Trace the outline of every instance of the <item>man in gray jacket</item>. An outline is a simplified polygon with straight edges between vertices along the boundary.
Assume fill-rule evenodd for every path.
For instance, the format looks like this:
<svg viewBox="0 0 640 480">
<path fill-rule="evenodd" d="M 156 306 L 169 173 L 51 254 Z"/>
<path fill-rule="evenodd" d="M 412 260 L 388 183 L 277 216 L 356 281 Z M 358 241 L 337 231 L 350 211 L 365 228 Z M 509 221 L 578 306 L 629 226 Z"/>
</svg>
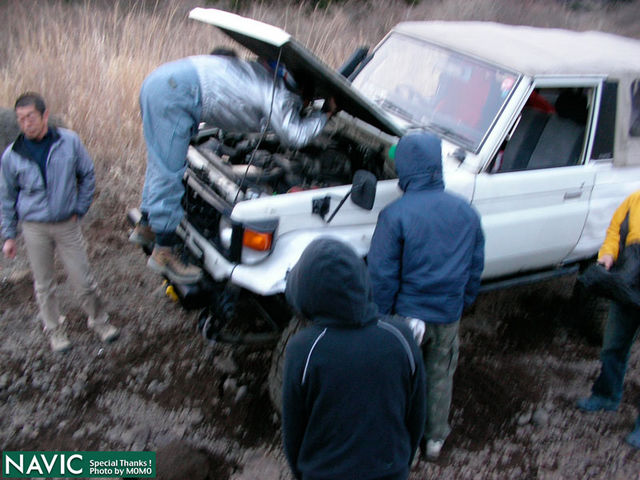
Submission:
<svg viewBox="0 0 640 480">
<path fill-rule="evenodd" d="M 57 251 L 71 281 L 79 292 L 89 327 L 106 343 L 118 337 L 118 329 L 111 325 L 103 302 L 97 292 L 97 285 L 90 269 L 79 221 L 88 211 L 94 194 L 95 184 L 93 162 L 76 133 L 66 129 L 48 127 L 48 112 L 44 101 L 40 94 L 29 92 L 20 96 L 15 103 L 15 113 L 21 132 L 14 142 L 9 145 L 2 156 L 0 182 L 0 206 L 2 215 L 3 253 L 6 258 L 14 258 L 17 252 L 16 241 L 18 221 L 20 222 L 34 278 L 36 296 L 39 306 L 39 314 L 53 351 L 64 351 L 70 348 L 71 344 L 65 332 L 64 320 L 55 293 L 54 253 Z"/>
<path fill-rule="evenodd" d="M 282 143 L 290 147 L 299 148 L 305 145 L 320 132 L 335 109 L 335 104 L 330 99 L 327 112 L 315 111 L 303 117 L 303 98 L 291 88 L 292 83 L 280 65 L 270 65 L 265 61 L 246 61 L 236 57 L 233 51 L 214 50 L 211 55 L 194 56 L 161 65 L 144 80 L 140 94 L 140 103 L 144 136 L 147 148 L 147 166 L 141 204 L 142 219 L 130 237 L 132 243 L 149 246 L 156 243 L 147 265 L 153 270 L 178 283 L 196 283 L 202 274 L 197 266 L 185 264 L 172 250 L 178 241 L 175 231 L 184 215 L 181 202 L 184 191 L 182 181 L 186 166 L 186 156 L 190 140 L 202 122 L 229 132 L 260 132 L 266 129 L 274 131 Z"/>
</svg>

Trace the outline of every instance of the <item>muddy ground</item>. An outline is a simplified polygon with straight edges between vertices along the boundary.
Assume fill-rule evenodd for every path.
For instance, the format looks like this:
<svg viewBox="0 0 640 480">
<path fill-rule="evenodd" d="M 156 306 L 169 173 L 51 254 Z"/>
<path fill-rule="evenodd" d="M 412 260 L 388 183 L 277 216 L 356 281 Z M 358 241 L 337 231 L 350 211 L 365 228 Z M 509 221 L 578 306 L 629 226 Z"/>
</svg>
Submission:
<svg viewBox="0 0 640 480">
<path fill-rule="evenodd" d="M 69 323 L 73 349 L 65 354 L 53 354 L 39 326 L 25 249 L 20 241 L 17 260 L 0 259 L 0 450 L 157 450 L 158 478 L 234 480 L 273 480 L 290 478 L 281 450 L 279 422 L 269 401 L 266 382 L 270 358 L 270 348 L 213 346 L 196 334 L 197 311 L 186 312 L 166 297 L 160 278 L 146 269 L 144 253 L 127 243 L 128 226 L 124 218 L 127 206 L 101 193 L 83 223 L 91 261 L 110 308 L 113 322 L 122 329 L 121 339 L 106 347 L 85 328 L 85 319 L 61 269 L 59 275 L 61 301 Z M 433 478 L 450 479 L 637 479 L 640 475 L 640 453 L 625 444 L 623 439 L 633 426 L 640 397 L 640 352 L 634 347 L 621 408 L 616 413 L 584 414 L 574 408 L 575 399 L 586 394 L 599 369 L 598 349 L 566 320 L 572 277 L 535 285 L 481 295 L 474 310 L 462 319 L 460 364 L 456 375 L 452 414 L 453 432 L 436 464 L 422 462 L 412 471 L 411 479 Z"/>
</svg>

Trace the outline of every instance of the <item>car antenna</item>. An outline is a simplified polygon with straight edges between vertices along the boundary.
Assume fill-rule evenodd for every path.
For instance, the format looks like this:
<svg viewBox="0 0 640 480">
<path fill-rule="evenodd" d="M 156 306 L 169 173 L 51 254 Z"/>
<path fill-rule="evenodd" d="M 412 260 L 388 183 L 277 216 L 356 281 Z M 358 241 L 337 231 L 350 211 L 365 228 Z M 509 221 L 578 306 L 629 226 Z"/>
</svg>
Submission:
<svg viewBox="0 0 640 480">
<path fill-rule="evenodd" d="M 252 152 L 237 190 L 233 203 L 234 206 L 237 202 L 237 201 L 241 188 L 244 184 L 250 168 L 253 162 L 256 152 L 264 139 L 269 127 L 272 114 L 275 94 L 277 79 L 281 58 L 282 48 L 278 48 L 278 55 L 275 68 L 274 69 L 274 74 L 269 111 L 267 119 L 257 143 Z"/>
</svg>

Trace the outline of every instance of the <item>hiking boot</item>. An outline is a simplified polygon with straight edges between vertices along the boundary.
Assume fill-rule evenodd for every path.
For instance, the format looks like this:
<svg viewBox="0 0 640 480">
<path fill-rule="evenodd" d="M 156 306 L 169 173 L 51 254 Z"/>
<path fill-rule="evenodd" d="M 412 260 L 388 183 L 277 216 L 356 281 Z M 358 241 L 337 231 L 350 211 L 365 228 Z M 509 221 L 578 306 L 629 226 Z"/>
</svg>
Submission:
<svg viewBox="0 0 640 480">
<path fill-rule="evenodd" d="M 129 242 L 144 247 L 152 248 L 155 242 L 155 234 L 151 228 L 148 224 L 137 223 L 135 227 L 131 233 L 129 237 Z"/>
<path fill-rule="evenodd" d="M 71 343 L 66 334 L 65 328 L 60 322 L 60 325 L 54 329 L 50 331 L 49 336 L 49 341 L 52 351 L 58 353 L 64 352 L 68 351 L 71 347 Z"/>
<path fill-rule="evenodd" d="M 640 449 L 640 426 L 634 429 L 625 439 L 626 442 L 630 445 L 638 449 Z"/>
<path fill-rule="evenodd" d="M 147 262 L 147 266 L 155 272 L 165 276 L 171 281 L 175 283 L 189 284 L 198 282 L 202 276 L 202 271 L 199 267 L 186 263 L 172 251 L 171 247 L 160 247 L 156 245 L 152 253 Z"/>
<path fill-rule="evenodd" d="M 581 410 L 586 412 L 607 411 L 616 411 L 618 407 L 619 403 L 615 401 L 602 397 L 596 395 L 592 395 L 592 396 L 580 399 L 576 403 L 577 408 Z"/>
<path fill-rule="evenodd" d="M 96 333 L 99 337 L 101 341 L 105 343 L 109 343 L 117 339 L 119 335 L 119 329 L 108 322 L 108 318 L 106 315 L 102 321 L 96 320 L 91 317 L 90 316 L 87 322 L 88 327 Z"/>
<path fill-rule="evenodd" d="M 426 457 L 429 461 L 433 461 L 437 459 L 441 452 L 445 440 L 437 440 L 429 439 L 426 443 Z"/>
</svg>

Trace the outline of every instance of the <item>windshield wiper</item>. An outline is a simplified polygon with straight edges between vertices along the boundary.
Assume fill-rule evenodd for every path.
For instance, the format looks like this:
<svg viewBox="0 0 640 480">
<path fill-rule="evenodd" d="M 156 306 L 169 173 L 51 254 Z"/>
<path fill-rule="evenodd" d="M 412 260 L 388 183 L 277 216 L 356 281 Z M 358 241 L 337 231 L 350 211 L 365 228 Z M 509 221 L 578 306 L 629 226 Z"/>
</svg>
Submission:
<svg viewBox="0 0 640 480">
<path fill-rule="evenodd" d="M 384 99 L 378 104 L 382 107 L 392 112 L 397 114 L 402 117 L 406 120 L 412 123 L 415 123 L 414 119 L 410 112 L 407 111 L 388 100 Z"/>
<path fill-rule="evenodd" d="M 446 127 L 436 124 L 426 124 L 425 128 L 439 134 L 456 140 L 464 146 L 473 146 L 473 141 L 469 138 L 465 136 L 450 128 Z"/>
</svg>

